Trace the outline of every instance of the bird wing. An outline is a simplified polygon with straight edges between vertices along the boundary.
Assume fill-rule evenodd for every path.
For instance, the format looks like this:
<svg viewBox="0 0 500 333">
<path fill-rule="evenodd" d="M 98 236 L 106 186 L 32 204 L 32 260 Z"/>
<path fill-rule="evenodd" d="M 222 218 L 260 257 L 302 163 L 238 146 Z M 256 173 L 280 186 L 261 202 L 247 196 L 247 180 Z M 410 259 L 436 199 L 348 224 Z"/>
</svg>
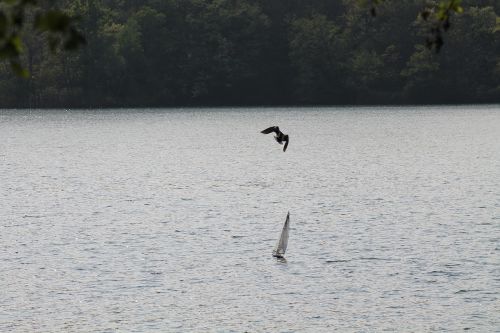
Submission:
<svg viewBox="0 0 500 333">
<path fill-rule="evenodd" d="M 277 126 L 272 126 L 268 128 L 260 132 L 264 134 L 270 134 L 268 133 L 275 132 L 277 135 L 279 132 L 279 127 Z"/>
<path fill-rule="evenodd" d="M 289 143 L 289 137 L 290 136 L 286 135 L 284 140 L 285 142 L 284 149 L 283 147 L 283 152 L 285 152 Z"/>
</svg>

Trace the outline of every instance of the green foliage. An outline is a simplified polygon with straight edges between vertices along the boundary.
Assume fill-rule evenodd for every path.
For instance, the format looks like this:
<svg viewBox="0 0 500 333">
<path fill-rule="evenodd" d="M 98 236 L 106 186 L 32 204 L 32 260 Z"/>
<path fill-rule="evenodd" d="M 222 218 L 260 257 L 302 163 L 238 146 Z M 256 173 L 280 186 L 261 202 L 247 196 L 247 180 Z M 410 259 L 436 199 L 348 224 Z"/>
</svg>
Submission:
<svg viewBox="0 0 500 333">
<path fill-rule="evenodd" d="M 0 1 L 0 55 L 5 61 L 0 64 L 0 107 L 112 107 L 194 105 L 242 105 L 386 103 L 452 103 L 497 102 L 500 98 L 500 21 L 497 15 L 500 5 L 493 1 L 435 1 L 417 0 L 381 1 L 267 0 L 94 0 L 78 1 L 60 0 L 49 5 L 41 2 L 24 3 L 24 15 L 13 17 L 14 7 L 21 1 Z M 438 54 L 435 45 L 426 43 L 426 38 L 433 38 L 432 29 L 437 27 L 445 43 Z M 83 40 L 71 35 L 77 31 L 86 37 L 87 45 L 69 54 L 63 50 L 80 44 Z M 370 15 L 370 6 L 374 6 L 376 17 Z M 29 78 L 21 80 L 16 74 Z M 424 10 L 430 10 L 425 19 Z M 14 27 L 21 22 L 22 29 Z"/>
<path fill-rule="evenodd" d="M 463 11 L 462 0 L 440 0 L 438 3 L 424 9 L 420 12 L 420 16 L 424 21 L 429 22 L 428 35 L 426 39 L 426 46 L 430 49 L 434 49 L 438 53 L 444 43 L 443 37 L 443 33 L 449 29 L 451 25 L 451 15 L 454 13 L 461 14 Z M 366 6 L 368 1 L 370 4 L 370 12 L 372 16 L 376 16 L 377 7 L 384 3 L 389 3 L 393 5 L 391 1 L 381 0 L 358 0 L 358 2 Z"/>
<path fill-rule="evenodd" d="M 341 64 L 341 59 L 345 52 L 346 43 L 341 35 L 340 30 L 337 26 L 324 15 L 315 14 L 310 17 L 293 20 L 291 23 L 290 44 L 290 52 L 289 54 L 292 65 L 297 69 L 297 77 L 296 81 L 297 89 L 297 95 L 300 96 L 302 101 L 312 103 L 315 101 L 320 103 L 326 101 L 333 96 L 339 96 L 339 84 L 335 84 L 335 82 L 341 83 L 339 79 L 343 77 L 343 70 Z"/>
<path fill-rule="evenodd" d="M 62 11 L 57 9 L 41 9 L 37 0 L 0 0 L 0 60 L 5 60 L 9 61 L 12 69 L 17 75 L 27 78 L 29 74 L 28 70 L 22 66 L 20 58 L 24 50 L 22 38 L 23 32 L 26 28 L 27 22 L 27 17 L 31 17 L 34 12 L 36 12 L 35 18 L 28 23 L 33 26 L 35 31 L 39 33 L 45 32 L 49 33 L 47 40 L 49 47 L 53 52 L 62 42 L 64 50 L 72 50 L 85 43 L 85 39 L 77 30 L 74 26 L 74 19 Z"/>
</svg>

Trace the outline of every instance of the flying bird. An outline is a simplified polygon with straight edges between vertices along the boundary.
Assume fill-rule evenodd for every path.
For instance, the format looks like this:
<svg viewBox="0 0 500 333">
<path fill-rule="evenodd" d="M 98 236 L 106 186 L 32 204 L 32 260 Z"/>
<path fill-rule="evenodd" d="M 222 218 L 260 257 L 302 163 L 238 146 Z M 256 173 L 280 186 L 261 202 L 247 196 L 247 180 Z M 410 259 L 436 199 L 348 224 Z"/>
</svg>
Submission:
<svg viewBox="0 0 500 333">
<path fill-rule="evenodd" d="M 266 134 L 272 133 L 273 131 L 276 135 L 274 137 L 276 141 L 280 144 L 284 144 L 282 143 L 285 142 L 285 144 L 283 148 L 283 152 L 285 152 L 287 148 L 289 141 L 289 136 L 281 132 L 278 126 L 273 126 L 261 131 L 261 133 Z"/>
</svg>

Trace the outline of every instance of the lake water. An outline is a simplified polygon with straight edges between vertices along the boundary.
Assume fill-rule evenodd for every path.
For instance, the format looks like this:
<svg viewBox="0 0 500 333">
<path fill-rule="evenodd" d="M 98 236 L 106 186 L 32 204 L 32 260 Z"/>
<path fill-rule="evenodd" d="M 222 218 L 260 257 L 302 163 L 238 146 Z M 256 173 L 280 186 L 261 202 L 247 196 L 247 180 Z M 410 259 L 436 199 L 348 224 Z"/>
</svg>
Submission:
<svg viewBox="0 0 500 333">
<path fill-rule="evenodd" d="M 383 331 L 412 332 L 450 331 L 500 332 L 500 106 L 469 106 L 465 107 L 182 109 L 172 110 L 0 111 L 0 332 L 378 332 Z M 292 221 L 286 263 L 271 256 L 288 210 Z M 291 137 L 287 152 L 269 136 L 258 132 L 275 124 Z"/>
</svg>

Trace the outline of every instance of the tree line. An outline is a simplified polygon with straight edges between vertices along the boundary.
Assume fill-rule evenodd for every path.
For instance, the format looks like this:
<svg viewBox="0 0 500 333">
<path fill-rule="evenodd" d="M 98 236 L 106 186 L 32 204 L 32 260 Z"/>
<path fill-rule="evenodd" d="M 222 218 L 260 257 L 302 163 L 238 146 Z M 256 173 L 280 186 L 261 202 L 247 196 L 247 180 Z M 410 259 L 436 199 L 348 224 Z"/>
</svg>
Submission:
<svg viewBox="0 0 500 333">
<path fill-rule="evenodd" d="M 55 3 L 69 15 L 79 17 L 76 26 L 86 40 L 86 45 L 73 52 L 51 51 L 50 31 L 31 31 L 27 25 L 23 32 L 23 51 L 19 60 L 30 75 L 26 80 L 15 75 L 7 62 L 0 63 L 0 107 L 45 108 L 211 106 L 230 105 L 299 105 L 493 103 L 500 100 L 500 0 L 462 1 L 463 13 L 452 13 L 442 38 L 444 44 L 438 52 L 428 46 L 429 22 L 419 14 L 429 5 L 429 0 L 378 1 L 375 16 L 358 0 L 100 0 L 60 0 Z M 25 19 L 34 20 L 36 15 L 28 12 Z"/>
</svg>

